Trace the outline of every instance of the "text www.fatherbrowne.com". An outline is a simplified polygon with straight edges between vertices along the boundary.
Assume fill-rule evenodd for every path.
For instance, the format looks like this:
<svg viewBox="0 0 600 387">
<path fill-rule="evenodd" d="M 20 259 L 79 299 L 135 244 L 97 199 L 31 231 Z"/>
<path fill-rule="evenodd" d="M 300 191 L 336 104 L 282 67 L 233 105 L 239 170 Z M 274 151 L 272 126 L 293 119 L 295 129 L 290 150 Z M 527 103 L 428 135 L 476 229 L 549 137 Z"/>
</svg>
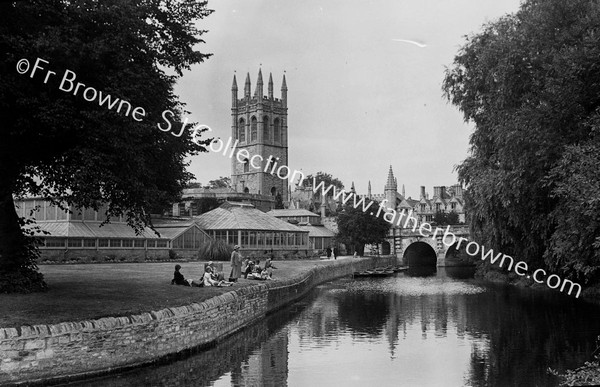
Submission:
<svg viewBox="0 0 600 387">
<path fill-rule="evenodd" d="M 466 238 L 455 236 L 450 230 L 450 225 L 445 229 L 438 227 L 433 228 L 431 224 L 424 222 L 419 223 L 412 210 L 407 213 L 404 209 L 398 213 L 395 209 L 385 208 L 386 199 L 377 205 L 377 209 L 371 209 L 374 201 L 359 197 L 356 193 L 338 189 L 332 185 L 327 186 L 322 180 L 319 184 L 313 176 L 312 189 L 314 194 L 319 193 L 324 197 L 331 195 L 335 201 L 340 201 L 345 205 L 350 204 L 356 209 L 360 207 L 362 211 L 376 217 L 381 217 L 392 225 L 406 229 L 410 229 L 414 232 L 418 231 L 421 236 L 437 240 L 438 235 L 447 247 L 454 246 L 457 250 L 464 244 L 466 253 L 472 256 L 480 256 L 482 261 L 488 260 L 492 264 L 498 263 L 498 267 L 513 271 L 520 276 L 525 276 L 539 284 L 544 283 L 551 289 L 559 289 L 562 293 L 568 288 L 567 294 L 571 295 L 576 290 L 575 298 L 579 297 L 582 289 L 580 285 L 567 279 L 562 279 L 556 274 L 549 275 L 543 268 L 530 272 L 527 262 L 521 261 L 515 262 L 514 258 L 500 252 L 496 254 L 493 249 L 488 249 L 474 241 L 470 241 Z M 283 179 L 298 177 L 297 185 L 301 185 L 305 177 L 303 173 L 296 170 L 292 172 L 286 165 L 280 165 L 275 174 L 277 164 L 269 165 L 263 170 L 261 163 L 264 159 L 259 155 L 250 155 L 246 149 L 237 149 L 237 142 L 230 138 L 226 144 L 220 139 L 215 140 L 209 147 L 213 152 L 220 152 L 225 150 L 222 154 L 230 158 L 235 155 L 239 162 L 249 162 L 252 168 L 262 170 Z"/>
<path fill-rule="evenodd" d="M 450 225 L 444 229 L 436 226 L 433 230 L 432 225 L 426 222 L 419 223 L 412 210 L 407 213 L 404 208 L 399 213 L 392 209 L 385 209 L 385 199 L 379 204 L 376 212 L 370 211 L 369 214 L 378 217 L 383 213 L 383 219 L 393 225 L 416 232 L 418 227 L 418 231 L 421 236 L 435 240 L 440 237 L 445 246 L 449 247 L 454 245 L 457 250 L 464 244 L 466 253 L 472 256 L 480 256 L 482 261 L 488 260 L 492 265 L 498 263 L 499 267 L 514 271 L 517 275 L 532 279 L 538 284 L 545 283 L 550 289 L 559 289 L 562 293 L 568 288 L 567 294 L 570 295 L 576 290 L 575 298 L 579 297 L 582 289 L 581 285 L 567 279 L 562 279 L 556 274 L 549 275 L 544 269 L 530 271 L 527 262 L 521 261 L 515 262 L 514 258 L 501 252 L 495 253 L 493 249 L 488 249 L 474 241 L 470 241 L 466 238 L 455 236 L 450 230 Z M 358 196 L 354 193 L 336 189 L 336 187 L 331 185 L 325 189 L 325 182 L 316 183 L 313 177 L 313 192 L 316 193 L 320 190 L 323 197 L 331 191 L 334 200 L 340 200 L 345 204 L 353 199 L 351 203 L 356 210 L 360 205 L 363 212 L 368 211 L 374 201 L 366 202 L 364 197 L 357 200 Z"/>
</svg>

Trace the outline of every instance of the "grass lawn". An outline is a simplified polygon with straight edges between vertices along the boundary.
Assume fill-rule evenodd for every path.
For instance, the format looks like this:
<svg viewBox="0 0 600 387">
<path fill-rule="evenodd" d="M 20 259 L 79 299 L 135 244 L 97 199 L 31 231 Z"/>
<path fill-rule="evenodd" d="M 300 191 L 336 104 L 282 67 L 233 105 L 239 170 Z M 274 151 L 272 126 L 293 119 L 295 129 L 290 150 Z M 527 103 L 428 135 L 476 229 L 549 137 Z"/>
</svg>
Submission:
<svg viewBox="0 0 600 387">
<path fill-rule="evenodd" d="M 44 275 L 50 289 L 45 293 L 21 294 L 0 294 L 0 327 L 19 327 L 23 325 L 51 324 L 68 321 L 88 320 L 104 317 L 129 315 L 199 302 L 235 289 L 260 283 L 256 280 L 246 280 L 242 278 L 231 287 L 215 288 L 216 287 L 198 288 L 170 285 L 176 261 L 167 263 L 128 263 L 106 264 L 56 265 L 39 265 L 40 270 Z M 293 277 L 317 265 L 326 265 L 334 261 L 305 260 L 307 261 L 275 261 L 274 280 Z M 182 274 L 187 278 L 200 278 L 203 272 L 203 262 L 180 262 Z M 230 270 L 229 263 L 223 263 L 224 272 L 227 277 Z"/>
</svg>

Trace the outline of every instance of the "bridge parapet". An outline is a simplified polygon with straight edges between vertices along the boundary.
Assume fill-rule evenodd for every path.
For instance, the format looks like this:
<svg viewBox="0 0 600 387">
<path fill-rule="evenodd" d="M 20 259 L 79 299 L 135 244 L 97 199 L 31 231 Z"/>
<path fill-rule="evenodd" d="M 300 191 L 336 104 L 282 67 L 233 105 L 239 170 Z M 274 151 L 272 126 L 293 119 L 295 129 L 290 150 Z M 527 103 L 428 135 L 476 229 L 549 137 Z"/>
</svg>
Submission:
<svg viewBox="0 0 600 387">
<path fill-rule="evenodd" d="M 405 251 L 413 244 L 418 242 L 428 244 L 436 254 L 437 258 L 437 266 L 445 266 L 447 252 L 453 244 L 462 239 L 467 241 L 469 237 L 469 225 L 463 225 L 437 226 L 423 227 L 423 223 L 413 231 L 412 228 L 391 229 L 387 239 L 397 257 L 403 260 Z M 463 248 L 465 243 L 463 241 Z"/>
</svg>

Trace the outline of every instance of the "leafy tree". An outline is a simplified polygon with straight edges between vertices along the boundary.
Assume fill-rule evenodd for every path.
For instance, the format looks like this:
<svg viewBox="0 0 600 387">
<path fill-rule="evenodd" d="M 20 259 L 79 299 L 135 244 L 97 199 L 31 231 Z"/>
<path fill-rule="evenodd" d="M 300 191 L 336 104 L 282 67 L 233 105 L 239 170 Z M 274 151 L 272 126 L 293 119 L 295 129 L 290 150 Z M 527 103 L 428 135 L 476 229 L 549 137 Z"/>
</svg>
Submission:
<svg viewBox="0 0 600 387">
<path fill-rule="evenodd" d="M 434 216 L 432 221 L 439 225 L 454 225 L 459 224 L 459 217 L 457 213 L 453 211 L 449 213 L 445 213 L 441 211 L 437 211 Z"/>
<path fill-rule="evenodd" d="M 278 192 L 275 198 L 275 209 L 283 209 L 285 208 L 284 205 L 281 194 L 279 193 Z"/>
<path fill-rule="evenodd" d="M 200 182 L 194 181 L 187 184 L 186 184 L 185 188 L 191 189 L 196 188 L 202 188 L 202 184 Z"/>
<path fill-rule="evenodd" d="M 231 181 L 229 177 L 223 177 L 222 175 L 219 179 L 211 180 L 209 182 L 209 188 L 227 188 L 231 186 Z"/>
<path fill-rule="evenodd" d="M 353 246 L 360 256 L 364 254 L 364 248 L 365 244 L 378 244 L 384 241 L 390 227 L 390 224 L 382 218 L 383 212 L 379 216 L 371 215 L 360 208 L 355 208 L 349 204 L 344 207 L 343 211 L 339 212 L 336 217 L 338 232 L 335 238 L 340 242 L 349 246 Z M 370 208 L 378 208 L 380 204 L 374 201 Z"/>
<path fill-rule="evenodd" d="M 205 31 L 196 29 L 195 22 L 211 14 L 204 2 L 148 0 L 108 1 L 83 0 L 79 1 L 52 0 L 48 1 L 22 1 L 0 4 L 0 109 L 1 134 L 0 149 L 0 279 L 0 292 L 38 290 L 46 286 L 36 269 L 30 239 L 22 232 L 12 196 L 32 195 L 47 198 L 77 208 L 88 207 L 96 210 L 106 203 L 108 217 L 123 215 L 137 231 L 150 222 L 149 214 L 176 201 L 185 185 L 193 176 L 186 171 L 185 157 L 204 151 L 210 139 L 201 140 L 189 130 L 180 129 L 184 108 L 173 93 L 173 86 L 184 70 L 210 57 L 193 48 L 204 41 L 200 38 Z M 115 101 L 127 100 L 132 107 L 119 103 L 108 109 L 107 94 Z M 31 63 L 24 75 L 18 73 L 26 67 L 23 58 Z M 101 105 L 95 91 L 104 95 L 105 104 Z M 159 129 L 159 123 L 164 128 L 171 124 L 169 132 Z M 63 83 L 64 78 L 74 78 L 73 83 Z M 37 61 L 41 69 L 33 70 Z M 77 89 L 76 82 L 84 84 Z"/>
<path fill-rule="evenodd" d="M 555 185 L 552 196 L 559 201 L 550 216 L 556 225 L 556 229 L 552 235 L 545 259 L 550 268 L 582 283 L 591 282 L 598 282 L 600 278 L 600 174 L 600 141 L 578 145 L 568 147 L 559 163 L 554 167 L 549 176 L 550 181 Z"/>
<path fill-rule="evenodd" d="M 344 187 L 343 183 L 338 179 L 332 176 L 331 174 L 323 172 L 317 172 L 315 175 L 311 174 L 306 177 L 303 181 L 303 186 L 307 187 L 313 184 L 313 179 L 316 181 L 317 185 L 321 182 L 325 182 L 325 188 L 332 186 L 341 191 Z M 332 196 L 333 192 L 329 190 L 327 196 Z"/>
<path fill-rule="evenodd" d="M 570 246 L 583 242 L 578 234 L 583 226 L 578 226 L 573 222 L 563 225 L 567 215 L 558 207 L 566 204 L 566 194 L 578 193 L 592 196 L 581 201 L 570 197 L 569 209 L 585 215 L 584 201 L 598 196 L 586 188 L 586 170 L 571 178 L 558 171 L 567 165 L 574 166 L 573 154 L 584 152 L 585 144 L 593 138 L 593 122 L 598 122 L 600 99 L 600 33 L 600 3 L 586 0 L 528 0 L 523 2 L 519 11 L 484 26 L 482 32 L 470 37 L 455 57 L 453 67 L 447 70 L 443 86 L 446 97 L 462 111 L 466 120 L 475 123 L 475 130 L 470 139 L 471 154 L 458 168 L 459 180 L 468 187 L 465 196 L 471 230 L 477 240 L 532 263 L 543 265 L 543 257 L 557 269 L 569 260 L 571 269 L 578 267 L 580 248 L 566 254 L 565 233 L 559 230 L 567 226 L 573 239 Z M 565 190 L 565 184 L 573 184 L 572 190 Z M 562 251 L 558 257 L 559 244 Z"/>
</svg>

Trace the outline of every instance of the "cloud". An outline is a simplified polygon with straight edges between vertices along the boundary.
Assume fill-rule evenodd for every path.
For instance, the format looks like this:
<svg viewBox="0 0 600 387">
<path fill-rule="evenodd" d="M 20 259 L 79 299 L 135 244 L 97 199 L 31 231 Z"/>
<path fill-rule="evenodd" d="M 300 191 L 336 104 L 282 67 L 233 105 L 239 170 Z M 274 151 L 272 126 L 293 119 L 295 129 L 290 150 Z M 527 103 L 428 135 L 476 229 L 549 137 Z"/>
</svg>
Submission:
<svg viewBox="0 0 600 387">
<path fill-rule="evenodd" d="M 426 44 L 415 41 L 402 39 L 391 39 L 394 41 L 408 43 L 413 44 L 421 48 L 424 48 L 428 46 Z"/>
</svg>

